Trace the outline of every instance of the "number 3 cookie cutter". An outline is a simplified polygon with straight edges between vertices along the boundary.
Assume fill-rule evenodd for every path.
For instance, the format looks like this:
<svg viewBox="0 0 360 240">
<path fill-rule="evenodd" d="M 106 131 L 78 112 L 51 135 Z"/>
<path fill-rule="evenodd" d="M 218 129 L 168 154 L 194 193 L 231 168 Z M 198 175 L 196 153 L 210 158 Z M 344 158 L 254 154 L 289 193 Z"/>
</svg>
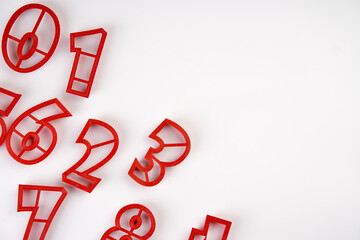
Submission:
<svg viewBox="0 0 360 240">
<path fill-rule="evenodd" d="M 150 147 L 145 156 L 145 160 L 148 162 L 148 166 L 142 166 L 136 157 L 128 173 L 131 178 L 141 185 L 149 187 L 157 185 L 165 176 L 165 168 L 175 166 L 179 164 L 186 158 L 190 151 L 191 145 L 190 139 L 188 135 L 184 129 L 179 125 L 173 121 L 166 119 L 148 136 L 155 141 L 160 145 L 156 148 Z M 184 152 L 176 159 L 174 161 L 170 161 L 164 162 L 159 160 L 155 155 L 161 152 L 167 148 L 180 148 L 184 148 Z M 173 143 L 175 142 L 166 142 L 157 135 L 167 126 L 171 127 L 181 135 L 184 141 Z M 149 176 L 151 171 L 155 171 L 155 164 L 160 168 L 160 172 L 156 179 L 151 180 Z M 145 179 L 140 178 L 135 172 L 141 172 L 145 175 Z"/>
</svg>

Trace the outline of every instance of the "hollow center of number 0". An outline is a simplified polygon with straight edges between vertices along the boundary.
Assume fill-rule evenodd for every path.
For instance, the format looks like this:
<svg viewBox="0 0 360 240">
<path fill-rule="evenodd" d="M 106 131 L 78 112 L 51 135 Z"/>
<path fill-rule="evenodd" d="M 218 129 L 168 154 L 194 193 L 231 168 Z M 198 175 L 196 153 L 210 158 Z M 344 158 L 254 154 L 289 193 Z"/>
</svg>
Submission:
<svg viewBox="0 0 360 240">
<path fill-rule="evenodd" d="M 17 54 L 21 60 L 22 59 L 25 60 L 31 57 L 35 52 L 38 44 L 38 40 L 37 36 L 33 33 L 31 32 L 27 32 L 29 33 L 24 34 L 19 43 L 17 50 Z"/>
</svg>

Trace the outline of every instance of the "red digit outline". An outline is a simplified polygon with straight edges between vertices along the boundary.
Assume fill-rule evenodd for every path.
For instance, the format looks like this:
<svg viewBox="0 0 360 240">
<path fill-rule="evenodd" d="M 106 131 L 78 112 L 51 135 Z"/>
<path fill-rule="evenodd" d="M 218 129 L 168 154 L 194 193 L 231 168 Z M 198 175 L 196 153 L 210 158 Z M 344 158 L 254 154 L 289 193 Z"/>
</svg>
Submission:
<svg viewBox="0 0 360 240">
<path fill-rule="evenodd" d="M 150 238 L 155 231 L 156 223 L 155 219 L 152 213 L 149 209 L 142 205 L 138 204 L 130 204 L 120 209 L 116 216 L 115 221 L 115 226 L 110 228 L 105 232 L 101 238 L 101 240 L 118 240 L 113 237 L 109 235 L 113 233 L 120 233 L 124 234 L 119 240 L 133 240 L 133 236 L 134 237 L 139 240 L 145 240 Z M 121 219 L 124 214 L 125 213 L 130 210 L 134 210 L 135 209 L 140 211 L 131 217 L 129 222 L 125 222 L 129 225 L 127 226 L 121 226 Z M 147 233 L 139 235 L 134 232 L 141 227 L 142 223 L 147 220 L 150 220 L 150 227 Z M 140 217 L 143 214 L 145 214 L 145 218 Z"/>
<path fill-rule="evenodd" d="M 13 109 L 18 101 L 20 99 L 21 95 L 10 91 L 0 87 L 0 95 L 4 95 L 12 97 L 13 99 L 10 103 L 6 108 L 7 109 L 0 109 L 0 116 L 2 116 L 7 117 Z M 0 117 L 1 134 L 0 135 L 0 146 L 1 146 L 6 136 L 6 125 L 4 120 Z"/>
<path fill-rule="evenodd" d="M 57 140 L 57 134 L 55 128 L 48 122 L 61 118 L 68 117 L 72 116 L 70 112 L 65 108 L 59 100 L 55 98 L 42 103 L 31 108 L 26 111 L 17 118 L 10 127 L 6 139 L 6 147 L 10 155 L 18 162 L 23 164 L 30 165 L 38 163 L 45 159 L 53 150 L 56 144 Z M 39 125 L 36 131 L 32 131 L 27 133 L 28 134 L 23 134 L 15 128 L 28 116 L 34 123 Z M 47 149 L 42 148 L 39 144 L 40 140 L 39 134 L 45 128 L 49 129 L 51 133 L 52 137 L 51 143 Z M 60 112 L 40 119 L 34 116 L 34 112 L 40 109 L 49 108 L 54 107 Z M 22 157 L 24 153 L 30 152 L 34 150 L 39 150 L 43 154 L 36 158 L 32 159 L 26 159 Z M 21 143 L 15 141 L 16 146 L 13 146 L 11 141 L 14 133 L 22 138 Z M 22 150 L 18 153 L 14 152 L 13 148 L 19 148 Z M 28 147 L 27 143 L 28 140 L 32 140 L 32 144 Z"/>
<path fill-rule="evenodd" d="M 150 187 L 158 184 L 163 178 L 165 174 L 165 168 L 175 166 L 179 164 L 186 158 L 190 151 L 191 145 L 190 138 L 186 132 L 181 126 L 174 122 L 168 119 L 165 119 L 149 136 L 149 138 L 153 139 L 159 143 L 159 147 L 155 149 L 156 148 L 150 148 L 146 154 L 144 159 L 148 162 L 148 166 L 143 167 L 136 157 L 128 173 L 128 175 L 138 183 L 144 186 Z M 185 142 L 177 143 L 165 143 L 161 138 L 156 135 L 168 125 L 171 126 L 177 130 L 184 138 Z M 159 153 L 168 147 L 185 147 L 184 153 L 174 161 L 170 162 L 163 162 L 156 158 L 153 154 Z M 160 174 L 155 180 L 151 181 L 149 179 L 149 172 L 154 169 L 154 164 L 159 165 L 160 169 Z M 135 174 L 136 170 L 143 172 L 145 176 L 145 180 L 141 179 Z"/>
<path fill-rule="evenodd" d="M 31 72 L 39 68 L 47 62 L 50 58 L 54 52 L 57 46 L 59 40 L 60 34 L 60 24 L 58 19 L 56 15 L 52 10 L 45 6 L 40 4 L 28 4 L 18 9 L 11 17 L 6 26 L 3 34 L 2 43 L 2 50 L 4 59 L 8 66 L 14 70 L 18 72 L 24 73 Z M 21 39 L 19 39 L 11 35 L 10 36 L 10 31 L 18 17 L 25 12 L 32 9 L 40 9 L 41 11 L 40 15 L 32 31 L 24 34 Z M 35 34 L 45 14 L 46 12 L 52 18 L 54 25 L 55 32 L 53 41 L 51 46 L 48 52 L 45 52 L 37 48 L 38 40 L 38 36 Z M 8 40 L 10 40 L 18 42 L 18 47 L 16 53 L 18 57 L 18 61 L 14 63 L 10 60 L 7 46 Z M 38 62 L 29 67 L 25 68 L 21 68 L 20 66 L 22 62 L 32 57 L 35 52 L 36 52 L 45 56 Z M 23 47 L 26 41 L 31 38 L 33 43 L 29 51 L 24 55 L 22 54 Z"/>
<path fill-rule="evenodd" d="M 89 97 L 98 65 L 103 48 L 106 39 L 107 33 L 103 28 L 96 29 L 87 31 L 72 33 L 70 35 L 70 51 L 76 53 L 69 80 L 66 92 L 79 96 L 87 98 Z M 96 54 L 85 52 L 80 48 L 75 47 L 75 39 L 81 37 L 92 35 L 96 34 L 101 34 L 101 37 Z M 81 79 L 76 76 L 77 69 L 79 64 L 80 56 L 84 55 L 95 59 L 88 79 Z M 78 90 L 74 88 L 74 82 L 78 82 L 85 83 L 86 85 L 85 91 Z"/>
<path fill-rule="evenodd" d="M 23 240 L 28 240 L 34 223 L 44 223 L 44 224 L 39 240 L 44 240 L 47 232 L 54 217 L 60 206 L 67 195 L 67 191 L 62 187 L 43 186 L 27 185 L 19 185 L 18 198 L 18 207 L 17 212 L 27 211 L 31 211 L 31 215 L 24 234 Z M 50 214 L 48 218 L 46 219 L 37 218 L 37 213 L 40 207 L 39 204 L 40 194 L 47 191 L 56 192 L 60 192 L 61 194 Z M 35 196 L 35 203 L 31 206 L 26 206 L 23 203 L 24 198 L 23 197 L 24 191 L 35 191 L 36 195 Z"/>
<path fill-rule="evenodd" d="M 6 135 L 6 125 L 3 119 L 1 117 L 0 120 L 1 133 L 0 138 L 0 147 L 5 139 Z"/>
<path fill-rule="evenodd" d="M 206 240 L 210 224 L 213 223 L 221 224 L 225 226 L 225 227 L 221 240 L 226 240 L 228 236 L 232 222 L 222 219 L 212 216 L 208 215 L 206 217 L 205 224 L 203 230 L 201 230 L 193 228 L 190 235 L 189 240 L 194 240 L 196 236 L 202 236 L 206 237 L 203 239 Z"/>
<path fill-rule="evenodd" d="M 1 87 L 0 88 L 0 94 L 3 94 L 12 97 L 13 99 L 6 109 L 0 109 L 0 115 L 7 117 L 13 109 L 18 101 L 21 97 L 21 95 L 8 90 Z"/>
<path fill-rule="evenodd" d="M 89 175 L 98 169 L 108 162 L 112 158 L 116 152 L 118 148 L 119 143 L 119 139 L 117 134 L 115 130 L 108 124 L 102 121 L 94 119 L 89 119 L 79 136 L 76 143 L 83 143 L 86 147 L 86 151 L 82 158 L 74 165 L 62 174 L 62 181 L 80 189 L 90 193 L 97 185 L 102 179 Z M 93 166 L 86 170 L 81 172 L 82 171 L 76 170 L 87 160 L 93 149 L 108 145 L 110 144 L 114 144 L 108 155 L 103 159 Z M 111 133 L 113 139 L 103 142 L 92 145 L 88 140 L 84 138 L 86 134 L 91 128 L 94 125 L 99 126 Z M 90 181 L 90 185 L 87 186 L 76 181 L 72 180 L 68 178 L 70 174 L 75 174 L 85 180 Z"/>
</svg>

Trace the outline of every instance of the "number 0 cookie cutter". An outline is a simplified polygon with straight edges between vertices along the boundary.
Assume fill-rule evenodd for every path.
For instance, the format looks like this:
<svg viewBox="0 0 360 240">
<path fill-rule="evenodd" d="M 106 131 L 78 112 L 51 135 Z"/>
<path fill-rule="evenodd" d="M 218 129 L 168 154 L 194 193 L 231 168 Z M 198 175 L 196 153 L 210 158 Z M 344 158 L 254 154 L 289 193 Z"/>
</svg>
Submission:
<svg viewBox="0 0 360 240">
<path fill-rule="evenodd" d="M 28 4 L 18 9 L 11 17 L 6 26 L 3 34 L 2 43 L 2 51 L 4 59 L 8 66 L 15 71 L 23 73 L 31 72 L 39 68 L 45 64 L 50 58 L 54 52 L 58 43 L 60 35 L 60 24 L 58 19 L 56 15 L 52 10 L 45 6 L 40 4 Z M 18 20 L 19 16 L 30 10 L 34 10 L 34 9 L 42 10 L 32 30 L 29 32 L 24 33 L 20 39 L 10 34 L 10 32 L 15 22 Z M 49 15 L 53 21 L 54 27 L 54 37 L 51 45 L 48 52 L 43 51 L 38 48 L 39 38 L 36 33 L 40 24 L 43 20 L 45 14 Z M 14 41 L 18 44 L 16 53 L 17 57 L 17 61 L 13 63 L 9 56 L 10 54 L 8 51 L 8 41 Z M 35 54 L 35 52 L 44 56 L 36 63 L 31 64 L 31 66 L 27 67 L 21 67 L 20 65 L 24 62 L 33 60 L 31 57 Z M 24 54 L 23 52 L 25 43 L 31 40 L 32 44 L 29 50 Z"/>
</svg>

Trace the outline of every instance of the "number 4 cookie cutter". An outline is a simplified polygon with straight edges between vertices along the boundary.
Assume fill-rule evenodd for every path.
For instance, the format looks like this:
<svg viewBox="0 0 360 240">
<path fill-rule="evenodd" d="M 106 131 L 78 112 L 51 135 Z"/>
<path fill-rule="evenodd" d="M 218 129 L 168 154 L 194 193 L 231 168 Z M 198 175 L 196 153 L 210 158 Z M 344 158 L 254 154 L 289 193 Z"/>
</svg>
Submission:
<svg viewBox="0 0 360 240">
<path fill-rule="evenodd" d="M 210 226 L 210 224 L 214 223 L 216 224 L 220 224 L 225 226 L 221 239 L 218 240 L 226 240 L 228 236 L 232 222 L 222 219 L 212 216 L 208 215 L 206 217 L 204 228 L 201 230 L 193 228 L 190 235 L 189 240 L 193 240 L 198 239 L 197 236 L 201 236 L 206 238 L 203 239 L 206 240 Z"/>
</svg>

